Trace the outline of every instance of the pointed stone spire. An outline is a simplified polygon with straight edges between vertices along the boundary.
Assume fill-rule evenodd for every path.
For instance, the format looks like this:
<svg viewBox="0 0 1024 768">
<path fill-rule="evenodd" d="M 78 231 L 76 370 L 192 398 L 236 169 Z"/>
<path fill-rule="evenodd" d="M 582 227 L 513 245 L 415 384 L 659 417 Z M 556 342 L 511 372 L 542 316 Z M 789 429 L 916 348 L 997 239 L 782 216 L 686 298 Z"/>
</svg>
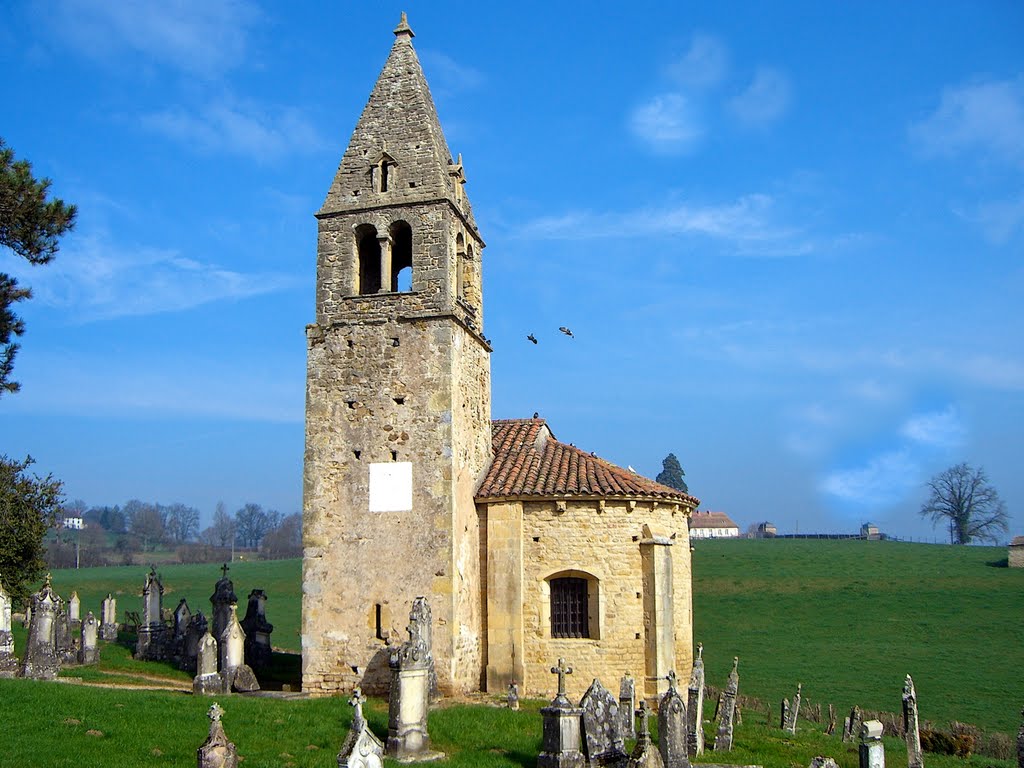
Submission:
<svg viewBox="0 0 1024 768">
<path fill-rule="evenodd" d="M 408 23 L 406 11 L 402 11 L 399 25 L 395 28 L 394 33 L 398 37 L 406 36 L 410 38 L 416 37 Z"/>
</svg>

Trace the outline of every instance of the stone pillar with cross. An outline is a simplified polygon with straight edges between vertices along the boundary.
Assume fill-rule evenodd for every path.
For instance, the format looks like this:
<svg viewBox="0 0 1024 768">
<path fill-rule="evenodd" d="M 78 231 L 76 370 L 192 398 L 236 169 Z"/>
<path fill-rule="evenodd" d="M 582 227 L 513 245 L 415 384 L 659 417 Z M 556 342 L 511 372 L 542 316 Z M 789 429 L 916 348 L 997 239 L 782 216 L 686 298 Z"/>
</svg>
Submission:
<svg viewBox="0 0 1024 768">
<path fill-rule="evenodd" d="M 225 563 L 221 568 L 222 576 L 216 583 L 214 592 L 210 598 L 212 610 L 211 616 L 212 622 L 211 633 L 219 642 L 224 631 L 230 622 L 231 616 L 231 606 L 237 606 L 238 601 L 233 589 L 233 583 L 228 577 L 229 566 Z"/>
<path fill-rule="evenodd" d="M 626 764 L 626 768 L 664 768 L 665 764 L 659 750 L 655 745 L 650 736 L 649 725 L 650 711 L 645 700 L 641 700 L 639 707 L 635 714 L 640 720 L 637 730 L 637 742 Z"/>
<path fill-rule="evenodd" d="M 430 674 L 433 667 L 433 658 L 428 644 L 430 639 L 430 626 L 424 626 L 417 618 L 426 608 L 425 615 L 430 616 L 429 608 L 423 598 L 423 605 L 413 610 L 408 628 L 409 639 L 390 655 L 389 665 L 391 670 L 391 683 L 389 695 L 389 716 L 386 754 L 402 762 L 426 761 L 443 757 L 443 753 L 431 751 L 428 729 L 428 706 L 430 694 Z"/>
<path fill-rule="evenodd" d="M 208 710 L 208 716 L 211 722 L 208 739 L 197 749 L 197 760 L 198 768 L 238 768 L 238 758 L 235 745 L 227 739 L 221 720 L 224 710 L 215 702 Z"/>
<path fill-rule="evenodd" d="M 382 768 L 384 759 L 384 745 L 373 733 L 366 722 L 362 709 L 366 699 L 360 688 L 355 688 L 348 702 L 353 708 L 353 715 L 351 725 L 337 758 L 338 768 Z"/>
<path fill-rule="evenodd" d="M 583 768 L 585 760 L 581 750 L 581 735 L 580 726 L 583 710 L 572 705 L 566 694 L 566 676 L 573 673 L 572 667 L 567 665 L 564 658 L 560 658 L 557 665 L 551 668 L 551 673 L 558 675 L 558 692 L 550 704 L 540 710 L 543 720 L 543 730 L 542 751 L 538 758 L 538 768 Z"/>
<path fill-rule="evenodd" d="M 688 751 L 688 727 L 686 703 L 677 690 L 677 679 L 675 671 L 670 671 L 666 677 L 668 682 L 668 689 L 659 701 L 658 712 L 659 749 L 664 765 L 668 768 L 689 768 Z"/>
</svg>

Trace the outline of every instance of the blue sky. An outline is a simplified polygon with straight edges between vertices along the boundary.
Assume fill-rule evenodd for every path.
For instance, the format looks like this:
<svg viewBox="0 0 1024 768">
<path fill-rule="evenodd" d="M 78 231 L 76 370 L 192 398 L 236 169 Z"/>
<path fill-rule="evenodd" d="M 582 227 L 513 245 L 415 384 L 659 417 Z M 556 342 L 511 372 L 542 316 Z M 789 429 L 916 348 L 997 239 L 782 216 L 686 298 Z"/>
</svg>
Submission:
<svg viewBox="0 0 1024 768">
<path fill-rule="evenodd" d="M 219 499 L 233 509 L 251 500 L 287 513 L 300 510 L 306 325 L 312 321 L 317 211 L 388 51 L 403 6 L 452 151 L 463 154 L 471 200 L 485 241 L 485 333 L 492 339 L 493 417 L 523 417 L 539 411 L 560 438 L 653 477 L 667 452 L 676 452 L 704 509 L 727 511 L 742 527 L 768 518 L 783 531 L 850 531 L 870 519 L 895 536 L 943 537 L 917 516 L 928 476 L 960 460 L 983 466 L 1009 506 L 1015 534 L 1024 532 L 1024 6 L 1017 2 L 865 3 L 381 3 L 117 2 L 55 0 L 5 5 L 0 24 L 0 60 L 8 87 L 0 135 L 81 212 L 54 263 L 35 268 L 0 253 L 0 267 L 33 287 L 35 298 L 21 307 L 27 328 L 14 372 L 24 390 L 0 401 L 0 452 L 36 457 L 40 469 L 64 479 L 69 497 L 109 505 L 133 498 L 197 505 L 206 521 Z"/>
</svg>

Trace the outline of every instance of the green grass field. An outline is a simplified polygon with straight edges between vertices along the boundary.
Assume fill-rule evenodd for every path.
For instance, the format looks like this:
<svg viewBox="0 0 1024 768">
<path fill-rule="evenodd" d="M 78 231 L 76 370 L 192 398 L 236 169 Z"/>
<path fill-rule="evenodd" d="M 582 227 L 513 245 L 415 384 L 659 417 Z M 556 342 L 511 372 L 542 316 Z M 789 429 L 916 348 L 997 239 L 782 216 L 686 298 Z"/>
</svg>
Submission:
<svg viewBox="0 0 1024 768">
<path fill-rule="evenodd" d="M 703 642 L 709 684 L 723 686 L 734 655 L 740 655 L 741 693 L 771 703 L 775 719 L 779 700 L 803 682 L 805 702 L 833 703 L 842 717 L 853 703 L 870 710 L 899 711 L 903 676 L 910 671 L 917 685 L 922 717 L 941 726 L 954 719 L 1015 735 L 1024 698 L 1024 651 L 1019 622 L 1024 596 L 1024 572 L 993 565 L 1005 558 L 1005 549 L 852 541 L 698 541 L 694 552 L 695 640 Z M 204 714 L 211 701 L 171 691 L 144 691 L 0 680 L 0 699 L 13 717 L 0 758 L 0 765 L 54 766 L 100 764 L 116 766 L 191 764 L 208 727 Z M 226 728 L 250 766 L 332 766 L 350 716 L 343 698 L 301 701 L 238 697 L 224 698 Z M 492 707 L 448 706 L 431 715 L 432 738 L 453 757 L 440 765 L 534 766 L 540 741 L 539 702 L 529 702 L 519 714 Z M 856 750 L 809 724 L 794 738 L 764 724 L 764 714 L 747 708 L 729 763 L 758 763 L 777 768 L 806 765 L 814 754 L 831 754 L 846 768 L 857 766 Z M 300 561 L 235 563 L 230 572 L 242 607 L 251 588 L 265 588 L 277 648 L 299 651 Z M 53 585 L 65 598 L 76 588 L 85 610 L 97 611 L 107 591 L 117 594 L 119 612 L 138 610 L 145 569 L 128 567 L 55 572 Z M 100 669 L 69 668 L 64 674 L 94 684 L 187 686 L 189 677 L 167 665 L 133 661 L 129 644 L 104 647 Z M 209 613 L 209 598 L 220 572 L 215 565 L 162 566 L 167 608 L 184 596 L 192 609 Z M 386 704 L 375 700 L 369 716 L 379 735 L 386 730 Z M 975 756 L 967 764 L 1010 768 L 1010 763 Z M 928 766 L 945 768 L 964 761 L 929 755 Z M 899 740 L 888 744 L 889 760 L 906 760 Z M 16 628 L 18 651 L 24 647 L 24 630 Z M 708 753 L 705 762 L 725 759 Z"/>
</svg>

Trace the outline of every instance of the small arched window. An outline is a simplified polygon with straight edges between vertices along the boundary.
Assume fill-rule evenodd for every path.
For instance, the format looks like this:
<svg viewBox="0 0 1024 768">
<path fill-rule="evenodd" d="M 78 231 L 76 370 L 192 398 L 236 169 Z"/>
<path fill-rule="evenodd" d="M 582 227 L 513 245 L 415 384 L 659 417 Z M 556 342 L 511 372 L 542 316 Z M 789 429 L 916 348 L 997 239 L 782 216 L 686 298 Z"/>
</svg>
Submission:
<svg viewBox="0 0 1024 768">
<path fill-rule="evenodd" d="M 456 296 L 461 299 L 464 299 L 464 266 L 466 257 L 465 242 L 463 234 L 459 232 L 456 237 Z"/>
<path fill-rule="evenodd" d="M 358 277 L 357 294 L 366 295 L 378 293 L 381 287 L 381 251 L 376 228 L 368 224 L 361 224 L 355 231 L 357 250 L 357 261 Z"/>
<path fill-rule="evenodd" d="M 477 303 L 477 299 L 474 276 L 475 272 L 474 251 L 471 243 L 467 247 L 465 255 L 461 260 L 461 279 L 462 289 L 461 293 L 462 297 L 466 302 L 475 307 Z"/>
<path fill-rule="evenodd" d="M 589 638 L 589 595 L 587 579 L 576 577 L 561 577 L 550 579 L 551 636 L 557 638 Z"/>
<path fill-rule="evenodd" d="M 406 221 L 398 221 L 391 225 L 389 232 L 392 240 L 390 290 L 396 292 L 406 292 L 412 290 L 413 255 L 411 226 Z"/>
<path fill-rule="evenodd" d="M 397 179 L 397 164 L 395 160 L 387 154 L 385 152 L 371 170 L 373 178 L 373 186 L 375 191 L 383 193 L 394 187 Z"/>
</svg>

